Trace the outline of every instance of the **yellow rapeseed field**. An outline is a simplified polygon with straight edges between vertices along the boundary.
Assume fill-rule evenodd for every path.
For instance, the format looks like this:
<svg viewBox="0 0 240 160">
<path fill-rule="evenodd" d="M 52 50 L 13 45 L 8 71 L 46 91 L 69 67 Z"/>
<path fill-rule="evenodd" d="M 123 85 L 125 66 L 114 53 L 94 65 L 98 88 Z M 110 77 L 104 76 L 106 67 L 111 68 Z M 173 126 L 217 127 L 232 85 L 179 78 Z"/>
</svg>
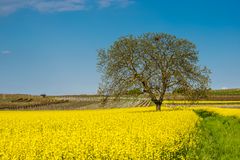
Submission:
<svg viewBox="0 0 240 160">
<path fill-rule="evenodd" d="M 199 120 L 198 116 L 192 110 L 165 110 L 161 112 L 155 112 L 153 107 L 148 108 L 111 109 L 76 111 L 6 111 L 0 112 L 0 159 L 90 159 L 165 159 L 180 158 L 184 159 L 187 150 L 195 145 L 194 137 L 194 133 L 197 129 L 195 127 Z"/>
<path fill-rule="evenodd" d="M 206 101 L 203 100 L 199 101 L 192 101 L 176 100 L 167 100 L 162 103 L 167 104 L 175 104 L 173 103 L 180 104 L 193 104 L 191 103 L 196 104 L 200 104 L 198 105 L 205 104 L 229 104 L 227 105 L 232 104 L 239 104 L 240 102 L 240 101 L 208 101 L 210 100 Z"/>
<path fill-rule="evenodd" d="M 226 116 L 233 116 L 240 117 L 240 109 L 236 108 L 235 109 L 231 108 L 209 108 L 211 107 L 207 108 L 208 111 L 215 112 L 221 115 Z"/>
</svg>

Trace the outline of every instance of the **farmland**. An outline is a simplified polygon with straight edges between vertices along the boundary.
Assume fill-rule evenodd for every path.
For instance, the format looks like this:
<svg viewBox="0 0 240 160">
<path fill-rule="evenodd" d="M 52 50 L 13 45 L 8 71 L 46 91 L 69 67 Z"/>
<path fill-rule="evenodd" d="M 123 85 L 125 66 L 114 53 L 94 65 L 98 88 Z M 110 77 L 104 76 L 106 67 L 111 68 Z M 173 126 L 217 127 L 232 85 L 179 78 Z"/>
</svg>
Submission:
<svg viewBox="0 0 240 160">
<path fill-rule="evenodd" d="M 240 113 L 239 105 L 240 101 L 231 101 L 201 100 L 193 103 L 189 101 L 173 100 L 165 100 L 162 112 L 156 112 L 152 103 L 144 97 L 137 98 L 124 97 L 119 101 L 110 100 L 105 106 L 101 106 L 100 96 L 51 96 L 47 97 L 23 95 L 2 95 L 1 101 L 0 124 L 0 159 L 219 159 L 239 159 L 240 141 L 240 127 L 239 123 Z"/>
<path fill-rule="evenodd" d="M 0 94 L 0 108 L 1 110 L 5 109 L 10 110 L 27 109 L 41 108 L 43 106 L 55 105 L 63 103 L 64 103 L 68 102 L 64 100 L 58 100 L 54 98 L 42 96 L 37 96 L 21 94 Z"/>
<path fill-rule="evenodd" d="M 0 112 L 1 131 L 0 134 L 0 158 L 3 159 L 190 159 L 194 158 L 207 159 L 214 159 L 217 157 L 231 157 L 234 159 L 239 159 L 239 118 L 240 114 L 239 109 L 224 109 L 204 107 L 190 108 L 168 108 L 164 107 L 162 112 L 155 112 L 155 107 L 137 107 L 135 108 L 105 109 L 89 110 L 53 111 L 4 111 Z M 232 154 L 224 154 L 223 150 L 228 151 Z M 217 141 L 219 137 L 222 141 Z M 225 140 L 228 140 L 228 146 Z M 224 148 L 220 146 L 224 144 Z M 234 150 L 231 146 L 235 146 Z"/>
<path fill-rule="evenodd" d="M 103 106 L 101 103 L 103 97 L 96 95 L 74 95 L 52 96 L 45 96 L 47 97 L 19 94 L 0 94 L 0 110 L 68 110 L 72 110 L 86 109 L 109 108 L 117 108 L 140 107 L 144 107 L 154 105 L 149 99 L 143 95 L 137 97 L 131 96 L 125 96 L 119 101 L 114 101 L 112 100 L 108 103 Z M 194 102 L 184 100 L 184 97 L 178 96 L 174 96 L 167 94 L 165 98 L 166 99 L 163 103 L 167 106 L 176 106 L 209 105 L 219 107 L 240 107 L 240 98 L 239 89 L 227 89 L 223 90 L 211 90 L 209 95 L 207 98 Z"/>
<path fill-rule="evenodd" d="M 5 111 L 0 113 L 0 121 L 2 125 L 0 127 L 1 132 L 0 147 L 1 152 L 0 155 L 2 159 L 92 159 L 157 159 L 162 158 L 166 159 L 179 158 L 183 158 L 187 156 L 187 151 L 194 147 L 194 134 L 196 131 L 196 125 L 199 120 L 198 116 L 193 111 L 187 110 L 181 110 L 175 111 L 166 109 L 164 112 L 155 112 L 153 107 L 148 108 L 114 109 L 105 110 L 77 111 L 37 111 L 31 112 L 23 111 L 13 112 Z"/>
</svg>

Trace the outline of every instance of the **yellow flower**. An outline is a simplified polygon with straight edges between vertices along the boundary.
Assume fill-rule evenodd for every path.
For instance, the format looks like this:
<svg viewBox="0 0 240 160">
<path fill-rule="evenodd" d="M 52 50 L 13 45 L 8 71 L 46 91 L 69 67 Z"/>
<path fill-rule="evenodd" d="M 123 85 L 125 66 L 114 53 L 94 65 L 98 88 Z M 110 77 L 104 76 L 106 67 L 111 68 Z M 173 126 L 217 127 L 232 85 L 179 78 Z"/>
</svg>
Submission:
<svg viewBox="0 0 240 160">
<path fill-rule="evenodd" d="M 178 157 L 183 158 L 187 148 L 194 147 L 194 134 L 196 131 L 196 124 L 199 120 L 198 116 L 191 110 L 175 110 L 165 109 L 161 112 L 154 112 L 155 108 L 148 108 L 107 109 L 99 110 L 71 111 L 8 111 L 0 112 L 0 159 L 90 159 L 170 159 Z"/>
</svg>

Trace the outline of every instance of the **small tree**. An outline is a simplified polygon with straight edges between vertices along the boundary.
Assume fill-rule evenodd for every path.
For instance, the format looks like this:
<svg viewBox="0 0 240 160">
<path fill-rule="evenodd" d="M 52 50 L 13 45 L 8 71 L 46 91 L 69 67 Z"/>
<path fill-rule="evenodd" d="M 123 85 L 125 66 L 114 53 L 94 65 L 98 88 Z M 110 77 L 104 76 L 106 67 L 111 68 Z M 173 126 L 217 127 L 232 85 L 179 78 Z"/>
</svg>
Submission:
<svg viewBox="0 0 240 160">
<path fill-rule="evenodd" d="M 44 98 L 46 98 L 46 96 L 48 95 L 44 94 L 39 95 Z"/>
<path fill-rule="evenodd" d="M 102 82 L 99 88 L 100 94 L 110 96 L 116 96 L 118 97 L 127 92 L 136 88 L 145 92 L 156 105 L 156 110 L 161 110 L 161 106 L 164 99 L 165 93 L 170 92 L 169 93 L 179 89 L 186 95 L 201 95 L 207 90 L 209 82 L 209 75 L 210 71 L 205 67 L 201 68 L 198 64 L 198 53 L 194 44 L 184 39 L 179 39 L 172 35 L 161 33 L 148 33 L 135 37 L 130 35 L 119 39 L 107 50 L 101 49 L 98 52 L 98 63 L 97 65 L 98 69 L 102 74 Z"/>
</svg>

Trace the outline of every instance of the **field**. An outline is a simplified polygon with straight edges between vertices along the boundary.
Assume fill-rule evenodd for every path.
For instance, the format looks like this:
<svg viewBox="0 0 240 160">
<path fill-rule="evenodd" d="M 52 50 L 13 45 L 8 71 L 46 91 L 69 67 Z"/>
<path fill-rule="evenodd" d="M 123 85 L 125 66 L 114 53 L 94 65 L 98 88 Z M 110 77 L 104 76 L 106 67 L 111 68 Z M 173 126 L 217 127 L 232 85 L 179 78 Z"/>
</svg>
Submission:
<svg viewBox="0 0 240 160">
<path fill-rule="evenodd" d="M 230 95 L 228 96 L 235 95 L 240 95 L 240 89 L 221 89 L 219 90 L 212 90 L 209 92 L 213 95 L 221 95 L 225 96 Z"/>
<path fill-rule="evenodd" d="M 156 112 L 154 107 L 146 98 L 138 99 L 124 98 L 118 102 L 111 101 L 104 107 L 100 105 L 99 97 L 95 96 L 76 96 L 54 97 L 47 97 L 23 95 L 2 95 L 0 99 L 0 124 L 0 159 L 60 159 L 168 159 L 232 159 L 236 160 L 240 159 L 240 108 L 240 101 L 229 101 L 203 100 L 193 103 L 188 101 L 172 100 L 168 100 L 164 102 L 164 106 L 162 112 Z"/>
<path fill-rule="evenodd" d="M 69 102 L 65 100 L 58 100 L 54 98 L 50 97 L 41 96 L 37 96 L 21 94 L 0 94 L 0 109 L 3 110 L 10 110 L 29 109 L 35 109 L 40 108 L 43 106 L 55 105 Z"/>
<path fill-rule="evenodd" d="M 157 159 L 162 158 L 166 159 L 179 158 L 185 158 L 189 150 L 195 146 L 194 135 L 199 118 L 192 110 L 178 110 L 176 111 L 167 109 L 163 112 L 156 112 L 151 108 L 114 109 L 85 111 L 28 111 L 5 111 L 0 113 L 0 137 L 0 153 L 1 159 Z"/>
<path fill-rule="evenodd" d="M 141 96 L 136 98 L 129 96 L 122 97 L 122 98 L 119 102 L 115 102 L 111 101 L 104 106 L 101 105 L 101 101 L 102 97 L 95 95 L 75 95 L 53 96 L 38 96 L 19 94 L 0 94 L 0 110 L 67 110 L 72 109 L 76 110 L 81 109 L 93 109 L 105 107 L 106 108 L 117 108 L 140 107 L 144 107 L 154 105 L 147 97 Z M 193 103 L 188 101 L 183 100 L 184 97 L 172 97 L 171 95 L 167 95 L 164 104 L 169 106 L 173 106 L 200 105 L 212 105 L 225 107 L 227 104 L 227 107 L 240 107 L 240 89 L 227 89 L 223 90 L 210 90 L 209 97 Z"/>
<path fill-rule="evenodd" d="M 69 111 L 4 111 L 0 112 L 0 137 L 0 159 L 214 159 L 220 156 L 229 159 L 238 159 L 240 156 L 238 152 L 240 144 L 239 137 L 239 133 L 240 129 L 238 116 L 240 116 L 239 109 L 199 108 L 186 108 L 176 109 L 164 108 L 162 112 L 155 112 L 154 106 L 145 108 L 139 108 L 109 109 L 87 110 L 79 111 L 75 110 Z M 237 117 L 224 117 L 220 115 L 228 115 Z M 222 154 L 228 151 L 230 154 Z"/>
</svg>

